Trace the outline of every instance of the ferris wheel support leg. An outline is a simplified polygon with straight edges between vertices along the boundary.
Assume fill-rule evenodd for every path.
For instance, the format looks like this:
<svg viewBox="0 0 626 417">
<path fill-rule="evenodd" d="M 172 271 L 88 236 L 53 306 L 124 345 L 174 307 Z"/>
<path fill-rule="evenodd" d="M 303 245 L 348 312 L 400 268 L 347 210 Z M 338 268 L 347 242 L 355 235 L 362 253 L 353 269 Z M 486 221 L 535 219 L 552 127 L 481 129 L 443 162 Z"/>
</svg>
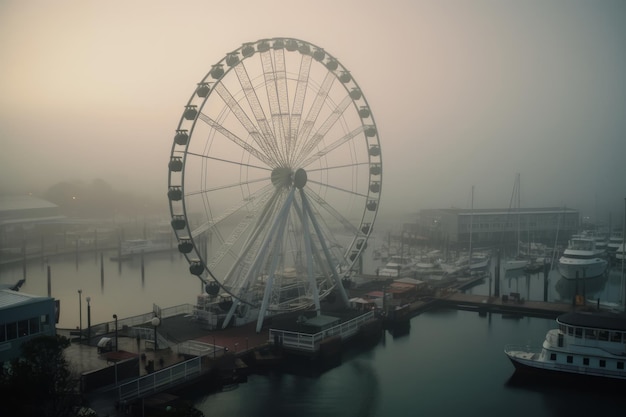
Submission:
<svg viewBox="0 0 626 417">
<path fill-rule="evenodd" d="M 265 286 L 265 291 L 263 294 L 263 298 L 257 319 L 256 332 L 260 332 L 263 325 L 263 320 L 267 311 L 267 308 L 274 283 L 274 276 L 278 262 L 279 247 L 280 247 L 282 241 L 278 238 L 283 235 L 287 222 L 289 209 L 293 201 L 294 190 L 292 190 L 287 198 L 275 222 L 272 226 L 272 228 L 266 239 L 266 244 L 264 249 L 267 250 L 273 237 L 273 242 L 274 250 L 272 256 L 272 262 L 267 279 L 267 283 Z"/>
<path fill-rule="evenodd" d="M 225 329 L 230 321 L 231 321 L 233 316 L 236 309 L 240 303 L 239 299 L 235 299 L 228 312 L 222 325 L 222 328 Z"/>
<path fill-rule="evenodd" d="M 303 227 L 303 231 L 307 264 L 307 276 L 311 290 L 316 311 L 318 316 L 321 314 L 321 309 L 319 297 L 319 290 L 314 276 L 313 267 L 312 240 L 306 215 L 295 202 L 293 202 Z"/>
<path fill-rule="evenodd" d="M 257 333 L 261 331 L 264 318 L 266 314 L 269 301 L 269 297 L 272 290 L 275 273 L 281 251 L 282 241 L 276 238 L 274 241 L 274 248 L 272 256 L 272 260 L 269 272 L 268 281 L 265 290 L 260 310 L 257 319 L 257 324 L 256 329 Z M 293 199 L 293 191 L 283 207 L 276 224 L 279 224 L 278 232 L 276 236 L 283 236 L 288 217 L 286 214 Z"/>
<path fill-rule="evenodd" d="M 303 202 L 303 206 L 309 218 L 310 218 L 323 250 L 326 259 L 335 281 L 336 286 L 339 290 L 340 296 L 345 306 L 348 307 L 349 303 L 348 298 L 342 283 L 338 275 L 329 250 L 326 244 L 320 227 L 314 215 L 313 215 L 307 196 L 301 188 L 301 198 Z"/>
</svg>

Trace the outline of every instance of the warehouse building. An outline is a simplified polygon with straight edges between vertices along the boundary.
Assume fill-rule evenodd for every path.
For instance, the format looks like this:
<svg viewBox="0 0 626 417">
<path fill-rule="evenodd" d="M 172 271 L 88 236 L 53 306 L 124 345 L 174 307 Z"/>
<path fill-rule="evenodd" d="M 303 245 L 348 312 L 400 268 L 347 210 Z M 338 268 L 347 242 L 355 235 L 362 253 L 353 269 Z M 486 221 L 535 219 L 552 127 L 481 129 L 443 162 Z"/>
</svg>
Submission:
<svg viewBox="0 0 626 417">
<path fill-rule="evenodd" d="M 472 244 L 476 247 L 483 246 L 509 244 L 517 244 L 518 235 L 520 240 L 544 243 L 551 246 L 556 242 L 561 245 L 566 243 L 570 236 L 579 230 L 579 221 L 580 215 L 578 210 L 565 208 L 522 208 L 517 210 L 503 209 L 429 209 L 420 211 L 416 227 L 419 234 L 432 242 L 448 242 L 452 245 L 463 246 L 470 243 L 470 231 Z"/>
</svg>

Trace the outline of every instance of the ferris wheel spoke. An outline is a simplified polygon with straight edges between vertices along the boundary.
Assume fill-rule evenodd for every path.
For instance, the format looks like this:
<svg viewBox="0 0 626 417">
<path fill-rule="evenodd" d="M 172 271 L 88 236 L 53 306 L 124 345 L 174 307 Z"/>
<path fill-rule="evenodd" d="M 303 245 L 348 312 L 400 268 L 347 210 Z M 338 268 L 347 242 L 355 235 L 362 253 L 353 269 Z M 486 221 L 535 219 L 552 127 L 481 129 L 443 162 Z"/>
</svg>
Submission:
<svg viewBox="0 0 626 417">
<path fill-rule="evenodd" d="M 326 212 L 333 218 L 340 222 L 345 228 L 348 233 L 358 233 L 357 227 L 340 213 L 330 204 L 323 198 L 318 194 L 314 192 L 309 188 L 306 192 L 317 204 L 321 208 Z"/>
<path fill-rule="evenodd" d="M 369 161 L 365 162 L 360 162 L 342 165 L 328 166 L 323 167 L 319 168 L 307 169 L 307 172 L 312 173 L 310 172 L 327 171 L 337 169 L 353 168 L 361 166 L 368 166 L 370 165 Z"/>
<path fill-rule="evenodd" d="M 186 196 L 190 196 L 209 193 L 216 191 L 221 190 L 248 185 L 255 183 L 269 181 L 270 179 L 269 177 L 266 177 L 253 180 L 237 182 L 237 183 L 228 184 L 216 187 L 204 189 L 187 193 L 185 193 Z"/>
<path fill-rule="evenodd" d="M 307 139 L 301 150 L 297 160 L 300 160 L 310 154 L 317 146 L 336 122 L 340 119 L 341 116 L 352 102 L 352 99 L 348 96 L 346 96 L 337 108 L 334 109 L 318 130 Z"/>
<path fill-rule="evenodd" d="M 302 117 L 304 104 L 311 67 L 312 60 L 308 59 L 302 59 L 300 65 L 296 86 L 293 104 L 291 111 L 291 115 L 289 123 L 290 127 L 288 138 L 290 146 L 288 149 L 288 154 L 289 162 L 293 164 L 293 158 L 295 154 L 294 149 L 296 150 L 298 134 Z"/>
<path fill-rule="evenodd" d="M 271 52 L 267 51 L 260 54 L 272 120 L 274 135 L 278 146 L 281 150 L 284 161 L 288 158 L 291 142 L 291 138 L 289 135 L 289 101 L 285 58 L 283 50 L 277 50 L 274 55 L 274 62 L 272 60 Z"/>
<path fill-rule="evenodd" d="M 261 139 L 265 142 L 272 151 L 277 161 L 283 164 L 285 163 L 278 144 L 275 133 L 272 130 L 269 124 L 268 119 L 260 102 L 255 89 L 250 79 L 246 68 L 242 61 L 234 67 L 234 69 L 243 91 L 245 97 L 249 105 L 256 120 L 257 125 L 260 130 Z"/>
<path fill-rule="evenodd" d="M 271 167 L 255 165 L 238 161 L 229 160 L 221 158 L 200 154 L 192 152 L 187 152 L 187 156 L 193 156 L 208 160 L 210 160 L 236 165 L 242 167 L 253 168 L 266 171 L 271 171 Z"/>
<path fill-rule="evenodd" d="M 294 150 L 295 154 L 299 154 L 301 153 L 300 149 L 306 145 L 308 137 L 322 109 L 324 104 L 327 100 L 333 84 L 336 78 L 332 72 L 327 73 L 321 86 L 316 96 L 302 125 L 301 129 L 299 129 L 296 141 L 297 146 Z"/>
<path fill-rule="evenodd" d="M 267 164 L 271 166 L 277 166 L 280 159 L 278 154 L 272 144 L 264 138 L 262 134 L 258 131 L 257 127 L 241 107 L 236 99 L 232 95 L 228 89 L 223 84 L 219 83 L 214 87 L 215 90 L 235 116 L 239 122 L 246 130 L 261 149 L 273 162 Z M 212 126 L 215 128 L 220 125 L 215 122 L 217 126 Z"/>
<path fill-rule="evenodd" d="M 346 143 L 364 131 L 364 127 L 360 124 L 357 128 L 348 133 L 314 154 L 300 164 L 299 165 L 303 167 L 307 167 L 322 157 Z"/>
<path fill-rule="evenodd" d="M 352 190 L 349 190 L 345 188 L 334 186 L 327 183 L 325 183 L 310 179 L 306 180 L 310 183 L 313 183 L 319 185 L 323 187 L 329 188 L 354 196 L 361 197 L 365 199 L 367 198 L 367 195 L 362 193 L 357 192 Z"/>
<path fill-rule="evenodd" d="M 267 190 L 272 188 L 272 185 L 267 185 L 236 205 L 228 209 L 218 217 L 211 217 L 210 220 L 203 223 L 198 226 L 191 231 L 190 237 L 195 238 L 209 231 L 213 230 L 223 222 L 230 218 L 236 213 L 245 208 L 255 204 L 255 200 L 259 204 L 263 204 L 265 200 L 272 194 L 267 192 Z"/>
<path fill-rule="evenodd" d="M 268 156 L 267 152 L 264 154 L 260 152 L 255 148 L 251 146 L 236 135 L 231 132 L 225 128 L 220 124 L 207 115 L 203 113 L 199 113 L 198 118 L 206 122 L 209 126 L 213 128 L 220 133 L 225 137 L 259 160 L 265 163 L 269 166 L 274 166 L 275 164 L 273 160 Z M 252 133 L 250 134 L 254 137 Z"/>
<path fill-rule="evenodd" d="M 261 215 L 255 225 L 253 221 L 245 221 L 239 224 L 232 233 L 228 240 L 220 247 L 210 265 L 214 267 L 217 263 L 221 262 L 225 255 L 230 252 L 232 247 L 244 234 L 244 232 L 252 226 L 251 236 L 247 238 L 242 250 L 237 253 L 231 253 L 234 260 L 230 269 L 223 280 L 223 285 L 232 291 L 236 292 L 247 285 L 246 283 L 249 279 L 249 273 L 254 264 L 255 255 L 265 248 L 263 244 L 270 218 L 264 209 L 264 214 Z M 274 207 L 277 199 L 272 197 L 265 208 Z"/>
</svg>

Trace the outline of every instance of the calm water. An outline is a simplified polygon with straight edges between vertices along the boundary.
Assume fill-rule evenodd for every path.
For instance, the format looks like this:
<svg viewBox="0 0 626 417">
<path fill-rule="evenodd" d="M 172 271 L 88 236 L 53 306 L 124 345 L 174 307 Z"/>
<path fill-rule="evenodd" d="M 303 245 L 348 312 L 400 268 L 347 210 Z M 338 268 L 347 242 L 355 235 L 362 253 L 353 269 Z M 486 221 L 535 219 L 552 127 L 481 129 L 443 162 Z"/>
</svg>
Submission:
<svg viewBox="0 0 626 417">
<path fill-rule="evenodd" d="M 504 319 L 498 314 L 480 318 L 477 313 L 460 311 L 437 311 L 413 317 L 409 334 L 395 339 L 388 332 L 381 343 L 369 351 L 344 359 L 343 364 L 316 377 L 274 374 L 252 376 L 235 390 L 213 394 L 191 393 L 187 396 L 207 416 L 343 416 L 479 416 L 503 414 L 509 417 L 576 416 L 622 411 L 626 403 L 625 396 L 618 390 L 560 383 L 520 382 L 513 378 L 513 367 L 503 353 L 503 347 L 508 343 L 539 344 L 554 321 L 545 319 Z"/>
<path fill-rule="evenodd" d="M 555 325 L 553 320 L 530 318 L 514 320 L 495 315 L 483 317 L 471 312 L 448 310 L 422 314 L 413 318 L 408 334 L 396 337 L 387 332 L 379 344 L 363 352 L 350 352 L 344 355 L 343 364 L 315 377 L 283 374 L 254 375 L 232 392 L 206 393 L 198 386 L 185 395 L 208 416 L 395 416 L 480 416 L 503 413 L 507 416 L 574 416 L 589 413 L 606 413 L 623 409 L 626 404 L 621 390 L 577 384 L 570 385 L 512 380 L 513 367 L 503 353 L 505 344 L 540 344 L 547 330 Z M 79 326 L 79 298 L 77 290 L 82 289 L 82 324 L 86 327 L 86 297 L 91 296 L 92 324 L 110 321 L 113 313 L 123 317 L 151 312 L 153 303 L 165 307 L 194 302 L 201 289 L 199 281 L 188 273 L 187 261 L 177 253 L 153 254 L 144 256 L 143 269 L 140 257 L 120 264 L 109 259 L 114 253 L 104 253 L 102 275 L 99 253 L 72 255 L 62 258 L 29 262 L 26 267 L 27 279 L 21 291 L 38 295 L 47 295 L 47 266 L 52 272 L 52 296 L 62 301 L 59 327 L 72 328 Z M 500 293 L 518 292 L 526 299 L 543 300 L 543 275 L 502 274 Z M 587 298 L 618 303 L 622 298 L 621 270 L 614 270 L 607 278 L 588 282 L 585 286 Z M 561 280 L 555 270 L 549 275 L 548 300 L 570 302 L 574 293 L 574 283 Z M 23 277 L 22 264 L 0 268 L 0 283 L 14 283 Z M 468 291 L 477 294 L 493 294 L 493 282 L 486 281 Z M 371 272 L 378 265 L 366 265 L 366 272 Z"/>
</svg>

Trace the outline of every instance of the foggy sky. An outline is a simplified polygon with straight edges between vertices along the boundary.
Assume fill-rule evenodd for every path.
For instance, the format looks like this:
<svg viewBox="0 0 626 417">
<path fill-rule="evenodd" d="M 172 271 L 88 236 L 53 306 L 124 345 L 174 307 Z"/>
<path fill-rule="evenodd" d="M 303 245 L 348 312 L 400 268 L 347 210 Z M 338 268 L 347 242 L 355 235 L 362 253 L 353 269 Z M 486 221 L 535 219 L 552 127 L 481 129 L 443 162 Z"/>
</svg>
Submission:
<svg viewBox="0 0 626 417">
<path fill-rule="evenodd" d="M 421 208 L 469 207 L 471 186 L 475 187 L 474 208 L 508 208 L 516 173 L 520 173 L 522 206 L 568 206 L 600 219 L 623 217 L 626 190 L 626 1 L 480 1 L 342 1 L 329 0 L 313 1 L 109 1 L 105 2 L 1 0 L 0 5 L 0 176 L 0 191 L 42 190 L 58 181 L 101 178 L 118 188 L 161 195 L 166 204 L 167 168 L 174 132 L 186 102 L 210 67 L 245 42 L 280 36 L 302 39 L 324 48 L 349 69 L 364 93 L 376 120 L 383 153 L 384 180 L 380 215 L 415 212 Z"/>
</svg>

